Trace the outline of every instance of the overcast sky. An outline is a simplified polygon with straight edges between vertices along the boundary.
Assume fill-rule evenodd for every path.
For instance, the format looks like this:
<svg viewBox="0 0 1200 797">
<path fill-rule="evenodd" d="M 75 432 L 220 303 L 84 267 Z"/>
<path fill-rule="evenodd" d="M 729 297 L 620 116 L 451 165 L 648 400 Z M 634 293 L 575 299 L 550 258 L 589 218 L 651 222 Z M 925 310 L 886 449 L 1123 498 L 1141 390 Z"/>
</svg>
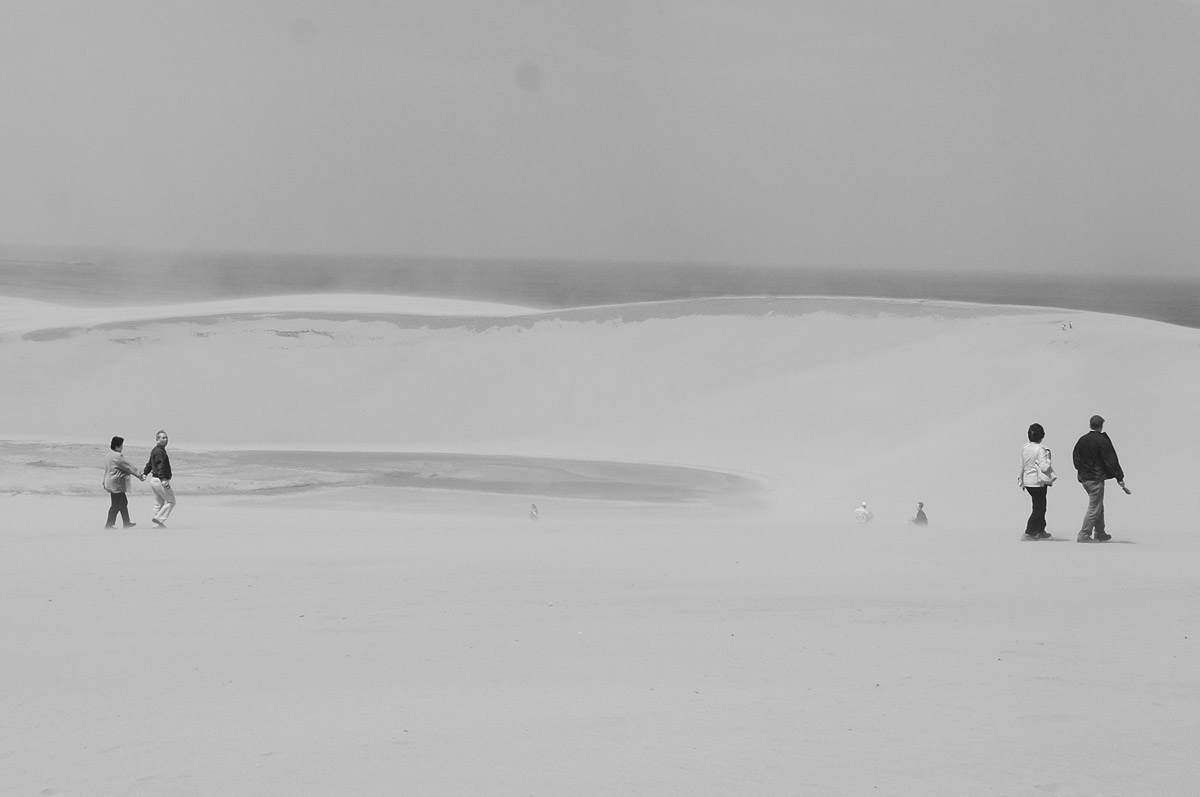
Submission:
<svg viewBox="0 0 1200 797">
<path fill-rule="evenodd" d="M 1200 5 L 1191 2 L 988 0 L 712 0 L 526 0 L 133 2 L 5 0 L 0 12 L 0 243 L 475 257 L 657 261 L 1021 271 L 1194 273 L 1200 253 Z"/>
</svg>

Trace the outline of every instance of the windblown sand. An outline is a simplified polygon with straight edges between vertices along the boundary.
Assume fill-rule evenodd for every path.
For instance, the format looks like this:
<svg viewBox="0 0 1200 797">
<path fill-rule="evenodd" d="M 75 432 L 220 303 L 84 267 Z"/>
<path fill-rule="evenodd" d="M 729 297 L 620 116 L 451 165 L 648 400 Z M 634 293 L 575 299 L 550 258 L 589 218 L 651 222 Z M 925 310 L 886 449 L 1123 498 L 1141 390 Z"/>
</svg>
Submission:
<svg viewBox="0 0 1200 797">
<path fill-rule="evenodd" d="M 1193 419 L 1200 378 L 1200 331 L 1129 318 L 1065 311 L 880 300 L 729 299 L 535 313 L 517 308 L 384 297 L 295 297 L 160 308 L 78 309 L 0 298 L 0 502 L 7 522 L 0 543 L 0 789 L 12 794 L 899 794 L 1076 795 L 1193 794 L 1200 787 L 1197 532 L 1186 510 L 1200 437 Z M 180 503 L 165 532 L 150 529 L 148 487 L 132 487 L 133 531 L 104 531 L 99 464 L 112 434 L 124 435 L 130 460 L 144 462 L 158 427 L 168 429 Z M 1070 450 L 1092 413 L 1104 414 L 1134 495 L 1109 490 L 1107 523 L 1117 542 L 1086 546 L 1072 542 L 1087 500 L 1070 467 Z M 1050 492 L 1050 529 L 1063 543 L 1019 543 L 1029 502 L 1015 484 L 1026 426 L 1044 424 L 1061 480 Z M 853 524 L 851 510 L 865 499 L 877 516 L 868 527 Z M 907 525 L 919 499 L 927 504 L 930 528 Z"/>
</svg>

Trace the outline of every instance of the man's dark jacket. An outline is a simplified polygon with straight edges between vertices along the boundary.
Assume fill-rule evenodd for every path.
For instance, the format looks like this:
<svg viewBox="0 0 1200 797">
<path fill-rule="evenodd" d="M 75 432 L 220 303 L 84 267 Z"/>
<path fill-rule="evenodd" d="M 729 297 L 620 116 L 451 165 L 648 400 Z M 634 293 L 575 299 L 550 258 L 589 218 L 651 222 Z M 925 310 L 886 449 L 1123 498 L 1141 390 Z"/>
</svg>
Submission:
<svg viewBox="0 0 1200 797">
<path fill-rule="evenodd" d="M 152 450 L 148 461 L 143 471 L 143 475 L 150 474 L 159 479 L 165 481 L 169 481 L 172 477 L 170 461 L 164 446 L 156 445 Z"/>
<path fill-rule="evenodd" d="M 1115 478 L 1119 481 L 1123 481 L 1123 472 L 1114 447 L 1107 434 L 1101 431 L 1092 430 L 1078 440 L 1073 451 L 1073 462 L 1076 469 L 1079 482 L 1096 481 L 1103 481 L 1110 478 Z"/>
</svg>

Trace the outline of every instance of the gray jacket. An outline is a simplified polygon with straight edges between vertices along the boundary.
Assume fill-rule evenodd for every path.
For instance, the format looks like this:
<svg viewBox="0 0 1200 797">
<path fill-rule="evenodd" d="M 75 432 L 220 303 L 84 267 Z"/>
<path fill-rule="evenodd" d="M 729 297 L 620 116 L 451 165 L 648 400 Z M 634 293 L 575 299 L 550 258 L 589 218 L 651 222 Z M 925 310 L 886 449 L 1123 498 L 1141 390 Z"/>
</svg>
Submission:
<svg viewBox="0 0 1200 797">
<path fill-rule="evenodd" d="M 121 452 L 110 450 L 105 458 L 103 482 L 104 489 L 110 493 L 125 493 L 128 489 L 130 476 L 136 473 L 136 469 L 126 460 Z"/>
</svg>

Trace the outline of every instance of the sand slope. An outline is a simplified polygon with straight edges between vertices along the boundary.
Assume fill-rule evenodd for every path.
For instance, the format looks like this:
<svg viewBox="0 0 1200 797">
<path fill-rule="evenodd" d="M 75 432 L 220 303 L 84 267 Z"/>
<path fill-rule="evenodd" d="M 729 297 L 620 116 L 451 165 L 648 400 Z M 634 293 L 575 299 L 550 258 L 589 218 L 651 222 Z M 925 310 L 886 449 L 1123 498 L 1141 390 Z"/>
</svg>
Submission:
<svg viewBox="0 0 1200 797">
<path fill-rule="evenodd" d="M 1200 442 L 1189 417 L 1200 358 L 1200 332 L 1136 319 L 1096 314 L 919 302 L 812 299 L 740 299 L 673 302 L 548 313 L 455 315 L 459 307 L 400 306 L 385 314 L 376 300 L 335 297 L 326 307 L 311 297 L 246 304 L 107 311 L 103 318 L 69 318 L 70 307 L 4 327 L 0 359 L 6 382 L 0 405 L 10 437 L 97 442 L 119 433 L 143 456 L 157 427 L 169 428 L 176 448 L 312 448 L 439 452 L 668 463 L 752 475 L 786 511 L 832 521 L 867 499 L 881 518 L 908 516 L 919 499 L 935 514 L 974 526 L 1007 515 L 1024 498 L 1015 488 L 1015 462 L 1028 422 L 1041 421 L 1065 478 L 1050 500 L 1056 529 L 1066 525 L 1082 495 L 1072 493 L 1069 451 L 1093 412 L 1104 414 L 1138 495 L 1137 524 L 1158 527 L 1172 522 L 1171 500 L 1183 493 L 1184 453 Z M 1071 515 L 1055 516 L 1069 499 Z"/>
<path fill-rule="evenodd" d="M 1181 513 L 1198 436 L 1191 418 L 1200 367 L 1200 331 L 1107 315 L 933 303 L 819 299 L 715 300 L 535 313 L 512 308 L 471 314 L 422 302 L 400 307 L 309 300 L 86 312 L 27 305 L 0 320 L 0 500 L 7 521 L 0 549 L 0 791 L 16 794 L 652 794 L 1191 795 L 1198 788 L 1196 646 L 1200 616 L 1193 573 L 1200 537 Z M 1069 466 L 1070 449 L 1092 412 L 1105 414 L 1135 494 L 1109 497 L 1109 525 L 1121 544 L 1019 543 L 1028 504 L 1015 482 L 1026 425 L 1045 424 L 1063 481 L 1050 492 L 1050 530 L 1069 540 L 1086 504 Z M 123 434 L 136 463 L 160 426 L 170 429 L 180 505 L 166 533 L 148 529 L 149 490 L 137 483 L 130 497 L 137 529 L 103 533 L 98 461 L 111 434 Z M 866 528 L 849 520 L 857 501 L 870 500 L 878 519 Z M 919 530 L 904 520 L 925 500 L 933 525 Z M 540 497 L 542 521 L 525 520 L 531 493 Z"/>
</svg>

